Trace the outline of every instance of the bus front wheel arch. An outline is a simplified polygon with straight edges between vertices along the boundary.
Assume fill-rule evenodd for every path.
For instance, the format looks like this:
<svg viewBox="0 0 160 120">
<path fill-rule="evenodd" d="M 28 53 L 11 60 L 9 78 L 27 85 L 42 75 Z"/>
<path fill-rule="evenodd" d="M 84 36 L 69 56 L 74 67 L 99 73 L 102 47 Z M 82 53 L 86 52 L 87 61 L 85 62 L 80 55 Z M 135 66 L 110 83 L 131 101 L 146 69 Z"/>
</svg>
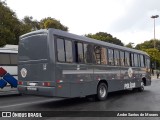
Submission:
<svg viewBox="0 0 160 120">
<path fill-rule="evenodd" d="M 146 85 L 146 78 L 142 78 L 142 80 L 144 84 L 145 87 Z"/>
<path fill-rule="evenodd" d="M 108 86 L 106 81 L 100 81 L 97 87 L 97 92 L 96 97 L 98 101 L 102 101 L 106 100 L 108 93 Z"/>
</svg>

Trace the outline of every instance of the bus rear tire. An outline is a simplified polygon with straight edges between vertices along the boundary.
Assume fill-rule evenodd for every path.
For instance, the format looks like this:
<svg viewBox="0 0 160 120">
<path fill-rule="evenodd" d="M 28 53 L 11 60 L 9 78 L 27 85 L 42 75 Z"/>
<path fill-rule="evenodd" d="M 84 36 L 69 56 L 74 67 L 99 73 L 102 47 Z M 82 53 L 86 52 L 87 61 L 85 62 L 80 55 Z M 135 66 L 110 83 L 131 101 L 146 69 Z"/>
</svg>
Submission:
<svg viewBox="0 0 160 120">
<path fill-rule="evenodd" d="M 102 101 L 106 100 L 108 93 L 108 88 L 106 84 L 102 82 L 102 83 L 99 84 L 97 89 L 97 93 L 96 97 L 98 101 Z"/>
</svg>

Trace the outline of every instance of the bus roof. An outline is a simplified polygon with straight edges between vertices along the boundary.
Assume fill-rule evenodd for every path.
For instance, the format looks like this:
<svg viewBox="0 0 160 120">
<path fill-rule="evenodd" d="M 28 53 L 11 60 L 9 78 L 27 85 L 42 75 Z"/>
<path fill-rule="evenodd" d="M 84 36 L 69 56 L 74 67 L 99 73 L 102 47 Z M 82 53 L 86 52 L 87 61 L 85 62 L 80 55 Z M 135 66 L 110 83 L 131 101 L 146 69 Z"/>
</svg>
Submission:
<svg viewBox="0 0 160 120">
<path fill-rule="evenodd" d="M 49 30 L 45 29 L 43 29 L 35 31 L 25 34 L 21 36 L 20 37 L 21 40 L 24 36 L 25 37 L 36 34 L 42 34 L 50 32 L 55 35 L 56 35 L 69 38 L 82 41 L 91 43 L 95 44 L 99 44 L 100 45 L 109 47 L 113 48 L 117 48 L 117 49 L 126 51 L 138 53 L 147 55 L 148 56 L 149 56 L 146 52 L 130 48 L 118 45 L 117 45 L 110 43 L 98 40 L 91 38 L 90 38 L 83 36 L 77 35 L 70 33 L 69 33 L 65 31 L 60 30 L 52 28 L 47 29 Z"/>
<path fill-rule="evenodd" d="M 18 45 L 5 45 L 4 47 L 0 47 L 0 53 L 18 53 Z"/>
</svg>

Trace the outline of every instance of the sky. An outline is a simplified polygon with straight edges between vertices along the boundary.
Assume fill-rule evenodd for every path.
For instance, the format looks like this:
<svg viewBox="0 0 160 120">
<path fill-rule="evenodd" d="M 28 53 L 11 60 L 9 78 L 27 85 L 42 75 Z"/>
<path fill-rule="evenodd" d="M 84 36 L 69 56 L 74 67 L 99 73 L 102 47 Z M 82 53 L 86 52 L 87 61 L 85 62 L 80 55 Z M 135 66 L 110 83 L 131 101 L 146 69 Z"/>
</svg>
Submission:
<svg viewBox="0 0 160 120">
<path fill-rule="evenodd" d="M 154 20 L 150 17 L 153 15 L 160 15 L 160 0 L 5 0 L 7 4 L 16 14 L 19 19 L 23 19 L 25 15 L 26 16 L 32 16 L 34 20 L 38 20 L 39 21 L 43 18 L 50 17 L 54 18 L 60 21 L 61 23 L 69 28 L 69 32 L 79 35 L 84 35 L 89 33 L 94 34 L 98 32 L 106 32 L 119 39 L 125 44 L 132 43 L 135 45 L 154 38 Z M 160 39 L 160 17 L 155 20 L 155 31 L 156 39 Z"/>
</svg>

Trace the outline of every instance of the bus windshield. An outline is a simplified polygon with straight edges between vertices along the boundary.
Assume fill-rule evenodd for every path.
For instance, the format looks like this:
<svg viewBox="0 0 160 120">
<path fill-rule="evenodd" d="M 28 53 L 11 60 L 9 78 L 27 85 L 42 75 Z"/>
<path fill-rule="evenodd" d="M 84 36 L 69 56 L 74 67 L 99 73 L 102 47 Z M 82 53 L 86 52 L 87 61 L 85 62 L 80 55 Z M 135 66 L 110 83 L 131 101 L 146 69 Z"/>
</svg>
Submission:
<svg viewBox="0 0 160 120">
<path fill-rule="evenodd" d="M 36 34 L 38 35 L 34 35 L 27 37 L 21 39 L 19 45 L 19 60 L 22 61 L 34 60 L 38 60 L 47 59 L 47 35 L 45 34 Z"/>
</svg>

